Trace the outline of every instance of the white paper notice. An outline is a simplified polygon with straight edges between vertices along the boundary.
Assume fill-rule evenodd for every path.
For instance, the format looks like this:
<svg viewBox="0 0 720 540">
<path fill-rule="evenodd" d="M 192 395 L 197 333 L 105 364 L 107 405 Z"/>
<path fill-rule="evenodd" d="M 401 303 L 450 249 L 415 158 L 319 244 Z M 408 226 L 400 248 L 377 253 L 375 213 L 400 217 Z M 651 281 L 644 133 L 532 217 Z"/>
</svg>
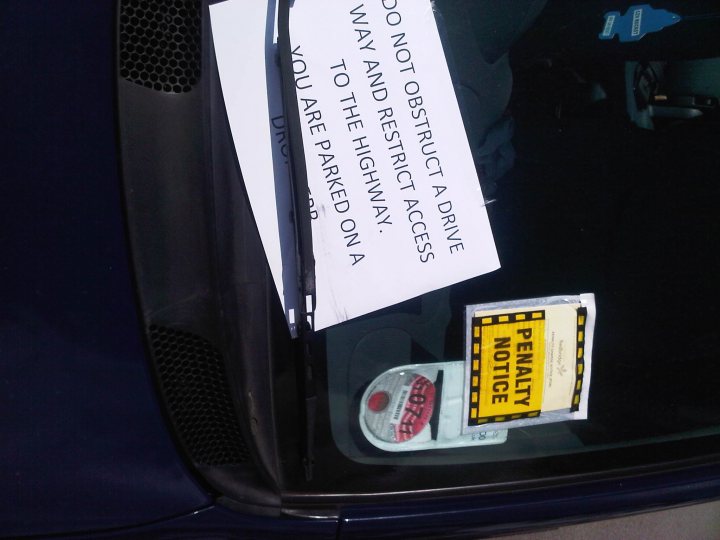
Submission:
<svg viewBox="0 0 720 540">
<path fill-rule="evenodd" d="M 312 230 L 316 277 L 315 329 L 320 329 L 497 269 L 499 263 L 483 197 L 469 147 L 430 0 L 410 0 L 364 3 L 358 1 L 294 0 L 290 15 L 293 62 L 313 209 Z"/>
<path fill-rule="evenodd" d="M 281 78 L 276 56 L 276 5 L 274 1 L 268 2 L 235 0 L 210 6 L 213 39 L 226 109 L 235 147 L 247 192 L 273 278 L 293 333 L 298 312 L 299 298 L 292 218 L 292 204 L 288 165 L 287 144 L 281 92 Z"/>
</svg>

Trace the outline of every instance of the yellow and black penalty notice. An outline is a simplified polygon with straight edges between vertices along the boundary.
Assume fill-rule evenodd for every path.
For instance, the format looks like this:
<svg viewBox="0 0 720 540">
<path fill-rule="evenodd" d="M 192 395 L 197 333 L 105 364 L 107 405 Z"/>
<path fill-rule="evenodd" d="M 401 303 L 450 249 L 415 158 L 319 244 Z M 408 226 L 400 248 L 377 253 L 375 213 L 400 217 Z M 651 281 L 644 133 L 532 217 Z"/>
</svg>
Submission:
<svg viewBox="0 0 720 540">
<path fill-rule="evenodd" d="M 553 297 L 494 304 L 467 306 L 466 337 L 465 431 L 475 431 L 500 422 L 507 428 L 546 422 L 586 418 L 590 371 L 589 363 L 595 314 L 594 298 L 591 294 L 573 297 Z"/>
</svg>

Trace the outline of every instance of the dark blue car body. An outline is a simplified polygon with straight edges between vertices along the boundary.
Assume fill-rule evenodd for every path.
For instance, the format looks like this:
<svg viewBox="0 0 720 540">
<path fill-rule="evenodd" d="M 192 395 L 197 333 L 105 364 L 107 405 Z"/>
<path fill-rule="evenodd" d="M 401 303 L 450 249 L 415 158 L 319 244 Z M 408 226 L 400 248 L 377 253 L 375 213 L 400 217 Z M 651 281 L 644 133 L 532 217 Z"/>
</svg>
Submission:
<svg viewBox="0 0 720 540">
<path fill-rule="evenodd" d="M 266 537 L 291 535 L 323 538 L 373 536 L 438 536 L 465 533 L 493 533 L 544 524 L 558 524 L 716 498 L 720 495 L 720 466 L 685 464 L 675 471 L 641 470 L 624 480 L 576 479 L 574 488 L 557 486 L 514 493 L 506 487 L 501 492 L 431 501 L 392 500 L 341 507 L 334 514 L 317 517 L 258 516 L 225 504 L 197 477 L 181 453 L 166 422 L 149 365 L 136 298 L 125 227 L 118 147 L 116 108 L 115 35 L 116 6 L 114 0 L 5 0 L 0 6 L 0 54 L 2 69 L 0 220 L 0 536 L 79 535 L 117 537 Z"/>
</svg>

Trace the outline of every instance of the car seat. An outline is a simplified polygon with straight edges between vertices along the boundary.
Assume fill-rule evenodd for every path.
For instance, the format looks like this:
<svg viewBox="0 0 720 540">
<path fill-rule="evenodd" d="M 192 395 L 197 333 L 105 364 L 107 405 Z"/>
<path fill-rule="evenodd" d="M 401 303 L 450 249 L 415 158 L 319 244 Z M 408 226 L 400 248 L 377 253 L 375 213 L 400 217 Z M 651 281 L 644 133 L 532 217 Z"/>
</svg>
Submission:
<svg viewBox="0 0 720 540">
<path fill-rule="evenodd" d="M 511 142 L 513 131 L 512 118 L 506 113 L 512 90 L 513 80 L 509 59 L 509 49 L 533 23 L 546 4 L 546 0 L 523 0 L 510 2 L 506 0 L 436 0 L 435 6 L 444 43 L 464 121 L 468 138 L 486 197 L 491 196 L 497 180 L 512 167 L 515 155 Z"/>
</svg>

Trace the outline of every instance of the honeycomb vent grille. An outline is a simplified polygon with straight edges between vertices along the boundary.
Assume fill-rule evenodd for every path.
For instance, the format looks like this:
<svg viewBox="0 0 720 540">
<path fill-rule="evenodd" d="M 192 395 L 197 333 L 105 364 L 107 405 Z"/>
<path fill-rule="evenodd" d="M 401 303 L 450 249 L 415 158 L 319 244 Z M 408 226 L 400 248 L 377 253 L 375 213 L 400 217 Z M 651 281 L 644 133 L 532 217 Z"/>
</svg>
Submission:
<svg viewBox="0 0 720 540">
<path fill-rule="evenodd" d="M 200 0 L 120 0 L 119 46 L 120 56 L 120 75 L 127 80 L 151 89 L 172 93 L 188 93 L 200 78 L 201 24 Z"/>
<path fill-rule="evenodd" d="M 152 351 L 166 403 L 175 426 L 187 450 L 196 463 L 212 466 L 229 465 L 248 462 L 250 458 L 248 450 L 239 428 L 231 398 L 221 355 L 207 340 L 190 333 L 159 326 L 150 326 L 149 333 Z"/>
</svg>

